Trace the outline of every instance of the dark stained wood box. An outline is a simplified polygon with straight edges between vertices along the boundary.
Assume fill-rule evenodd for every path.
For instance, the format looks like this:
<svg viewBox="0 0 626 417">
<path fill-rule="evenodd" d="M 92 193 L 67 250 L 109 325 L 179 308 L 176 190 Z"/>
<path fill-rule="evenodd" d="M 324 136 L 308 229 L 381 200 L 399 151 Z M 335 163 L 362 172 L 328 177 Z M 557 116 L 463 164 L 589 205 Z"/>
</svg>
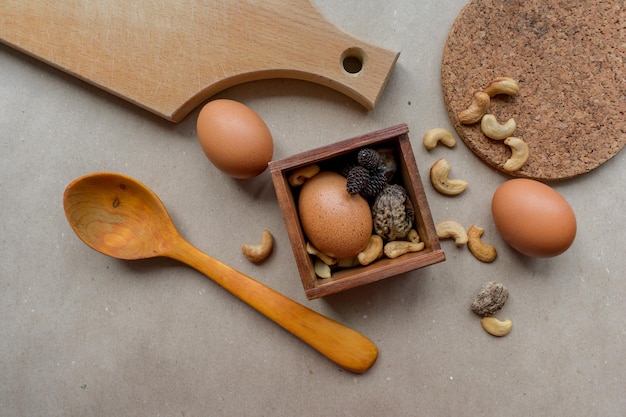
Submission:
<svg viewBox="0 0 626 417">
<path fill-rule="evenodd" d="M 269 166 L 275 190 L 285 223 L 305 293 L 308 299 L 314 299 L 394 276 L 444 261 L 446 257 L 440 245 L 416 163 L 408 135 L 408 126 L 401 124 L 329 145 L 280 160 L 272 161 Z M 419 252 L 406 254 L 394 259 L 382 258 L 367 266 L 360 266 L 334 271 L 331 278 L 321 279 L 316 276 L 314 269 L 314 258 L 306 252 L 307 239 L 301 227 L 297 207 L 297 189 L 293 189 L 288 180 L 290 173 L 299 168 L 313 164 L 328 165 L 344 156 L 357 151 L 364 147 L 393 148 L 398 165 L 399 182 L 406 188 L 415 208 L 415 227 L 425 245 L 425 249 Z"/>
</svg>

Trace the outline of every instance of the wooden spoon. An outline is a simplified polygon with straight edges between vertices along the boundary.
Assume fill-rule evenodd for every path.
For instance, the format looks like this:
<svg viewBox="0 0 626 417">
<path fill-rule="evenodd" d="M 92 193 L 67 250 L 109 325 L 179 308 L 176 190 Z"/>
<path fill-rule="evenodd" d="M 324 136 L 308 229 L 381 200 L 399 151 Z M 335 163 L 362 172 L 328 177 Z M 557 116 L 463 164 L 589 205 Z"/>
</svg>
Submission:
<svg viewBox="0 0 626 417">
<path fill-rule="evenodd" d="M 185 240 L 178 232 L 158 196 L 146 186 L 130 177 L 114 173 L 94 173 L 79 178 L 70 183 L 64 193 L 64 209 L 71 227 L 82 241 L 92 248 L 106 255 L 122 259 L 133 260 L 164 256 L 180 261 L 198 270 L 267 317 L 299 338 L 338 365 L 352 372 L 361 373 L 366 371 L 375 363 L 378 353 L 377 347 L 365 336 L 343 325 L 299 304 L 253 279 L 205 254 Z"/>
</svg>

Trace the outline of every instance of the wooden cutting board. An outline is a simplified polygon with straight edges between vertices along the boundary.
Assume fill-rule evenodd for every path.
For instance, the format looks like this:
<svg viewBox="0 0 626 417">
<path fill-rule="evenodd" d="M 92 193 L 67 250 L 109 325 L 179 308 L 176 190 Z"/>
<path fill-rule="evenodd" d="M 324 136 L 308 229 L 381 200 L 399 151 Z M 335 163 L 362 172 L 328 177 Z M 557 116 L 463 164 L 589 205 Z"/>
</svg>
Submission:
<svg viewBox="0 0 626 417">
<path fill-rule="evenodd" d="M 459 135 L 472 151 L 490 165 L 503 172 L 502 166 L 511 154 L 507 146 L 500 142 L 489 140 L 482 133 L 479 125 L 462 125 L 457 114 L 469 106 L 473 95 L 496 77 L 507 76 L 516 79 L 520 86 L 520 94 L 514 97 L 498 96 L 491 100 L 490 112 L 502 123 L 512 117 L 517 121 L 516 135 L 525 140 L 530 148 L 530 157 L 526 165 L 512 175 L 547 181 L 561 180 L 578 176 L 596 168 L 618 153 L 626 144 L 626 10 L 623 0 L 599 0 L 470 0 L 455 21 L 449 33 L 442 61 L 442 83 L 445 102 L 452 122 Z"/>
<path fill-rule="evenodd" d="M 397 60 L 399 53 L 368 44 L 348 35 L 326 20 L 316 7 L 307 0 L 225 0 L 105 0 L 0 0 L 0 41 L 89 82 L 176 123 L 207 98 L 228 87 L 249 81 L 272 78 L 295 78 L 324 85 L 351 97 L 369 110 L 373 109 Z"/>
</svg>

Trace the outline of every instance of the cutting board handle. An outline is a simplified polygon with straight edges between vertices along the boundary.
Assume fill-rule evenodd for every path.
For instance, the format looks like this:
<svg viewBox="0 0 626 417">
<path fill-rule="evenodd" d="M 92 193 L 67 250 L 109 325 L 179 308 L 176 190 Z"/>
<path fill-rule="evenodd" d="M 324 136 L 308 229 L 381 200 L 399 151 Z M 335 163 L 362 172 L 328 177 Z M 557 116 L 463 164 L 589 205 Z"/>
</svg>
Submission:
<svg viewBox="0 0 626 417">
<path fill-rule="evenodd" d="M 328 51 L 324 54 L 316 53 L 289 61 L 285 59 L 283 68 L 275 68 L 258 71 L 236 74 L 218 83 L 213 83 L 198 93 L 169 116 L 164 116 L 174 121 L 180 120 L 200 104 L 215 94 L 230 87 L 244 83 L 254 81 L 283 78 L 303 80 L 318 84 L 335 90 L 351 98 L 368 110 L 373 110 L 379 99 L 400 53 L 356 41 L 348 44 L 357 46 L 347 46 L 341 51 L 334 51 L 335 55 L 327 57 Z"/>
<path fill-rule="evenodd" d="M 373 110 L 386 84 L 399 56 L 398 52 L 370 44 L 348 34 L 329 22 L 316 6 L 308 0 L 275 0 L 263 2 L 264 8 L 240 9 L 240 26 L 229 26 L 230 36 L 246 38 L 248 42 L 238 46 L 237 56 L 247 56 L 249 65 L 235 64 L 230 70 L 238 68 L 239 72 L 223 76 L 223 82 L 208 82 L 206 88 L 199 92 L 172 114 L 172 119 L 179 120 L 208 98 L 225 89 L 246 82 L 268 79 L 287 78 L 307 81 L 328 87 L 350 97 L 368 110 Z M 261 29 L 252 35 L 243 22 Z"/>
</svg>

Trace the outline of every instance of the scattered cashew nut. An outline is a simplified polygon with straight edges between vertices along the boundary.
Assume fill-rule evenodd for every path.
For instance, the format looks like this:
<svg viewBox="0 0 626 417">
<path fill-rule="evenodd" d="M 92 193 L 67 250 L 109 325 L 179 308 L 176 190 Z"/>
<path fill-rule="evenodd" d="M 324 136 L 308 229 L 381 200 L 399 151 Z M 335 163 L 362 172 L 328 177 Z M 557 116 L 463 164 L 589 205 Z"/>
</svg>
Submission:
<svg viewBox="0 0 626 417">
<path fill-rule="evenodd" d="M 450 196 L 457 195 L 463 192 L 467 188 L 468 184 L 466 181 L 458 179 L 449 179 L 448 176 L 451 170 L 451 167 L 449 163 L 445 158 L 441 158 L 433 164 L 430 170 L 430 179 L 435 190 L 442 194 Z"/>
<path fill-rule="evenodd" d="M 324 279 L 331 278 L 332 274 L 332 272 L 330 266 L 321 260 L 320 258 L 316 258 L 314 266 L 314 270 L 316 275 L 320 278 Z"/>
<path fill-rule="evenodd" d="M 468 108 L 458 114 L 459 121 L 463 124 L 472 124 L 476 123 L 481 120 L 486 113 L 489 107 L 490 103 L 490 98 L 489 94 L 481 91 L 474 94 L 472 102 Z"/>
<path fill-rule="evenodd" d="M 468 236 L 466 230 L 460 223 L 450 220 L 440 222 L 436 226 L 436 230 L 437 236 L 441 239 L 450 238 L 454 238 L 456 246 L 462 246 L 468 242 Z"/>
<path fill-rule="evenodd" d="M 496 95 L 503 94 L 513 96 L 519 94 L 519 86 L 517 82 L 513 79 L 509 77 L 498 77 L 491 82 L 484 88 L 483 92 L 487 93 L 491 97 Z"/>
<path fill-rule="evenodd" d="M 494 317 L 489 316 L 481 319 L 481 324 L 485 331 L 494 336 L 501 337 L 509 334 L 512 329 L 512 324 L 511 320 L 500 321 L 500 320 Z"/>
<path fill-rule="evenodd" d="M 391 259 L 394 259 L 398 257 L 407 253 L 418 252 L 424 249 L 425 245 L 424 242 L 416 243 L 408 241 L 392 241 L 385 244 L 384 248 L 384 252 L 385 256 Z"/>
<path fill-rule="evenodd" d="M 365 249 L 357 255 L 358 262 L 364 266 L 368 265 L 383 256 L 383 239 L 378 235 L 372 235 Z"/>
<path fill-rule="evenodd" d="M 308 254 L 315 256 L 327 265 L 334 265 L 337 263 L 337 259 L 325 254 L 321 252 L 316 248 L 309 242 L 307 242 L 306 246 L 306 250 Z"/>
<path fill-rule="evenodd" d="M 317 164 L 312 164 L 295 170 L 288 178 L 288 181 L 290 185 L 295 187 L 304 184 L 304 182 L 319 173 L 320 168 Z"/>
<path fill-rule="evenodd" d="M 502 140 L 512 136 L 516 129 L 516 122 L 512 117 L 503 124 L 499 123 L 496 118 L 493 114 L 487 114 L 482 117 L 481 123 L 481 129 L 484 134 L 491 139 L 498 140 Z"/>
<path fill-rule="evenodd" d="M 488 263 L 492 262 L 496 259 L 497 253 L 495 247 L 486 243 L 482 242 L 481 237 L 484 233 L 484 229 L 475 225 L 471 225 L 467 232 L 468 239 L 467 244 L 470 251 L 477 259 L 483 262 Z"/>
<path fill-rule="evenodd" d="M 255 245 L 243 245 L 241 248 L 242 253 L 246 259 L 254 263 L 259 263 L 265 261 L 269 257 L 272 252 L 273 248 L 273 236 L 268 230 L 264 230 L 262 237 L 262 243 Z"/>
<path fill-rule="evenodd" d="M 513 172 L 518 170 L 525 164 L 529 157 L 529 148 L 526 142 L 520 138 L 514 137 L 509 137 L 503 142 L 511 148 L 512 155 L 505 163 L 503 166 L 504 171 Z"/>
<path fill-rule="evenodd" d="M 448 130 L 443 128 L 434 128 L 427 131 L 423 138 L 423 144 L 427 150 L 433 150 L 439 142 L 450 148 L 454 147 L 456 144 L 456 140 L 452 133 Z"/>
</svg>

